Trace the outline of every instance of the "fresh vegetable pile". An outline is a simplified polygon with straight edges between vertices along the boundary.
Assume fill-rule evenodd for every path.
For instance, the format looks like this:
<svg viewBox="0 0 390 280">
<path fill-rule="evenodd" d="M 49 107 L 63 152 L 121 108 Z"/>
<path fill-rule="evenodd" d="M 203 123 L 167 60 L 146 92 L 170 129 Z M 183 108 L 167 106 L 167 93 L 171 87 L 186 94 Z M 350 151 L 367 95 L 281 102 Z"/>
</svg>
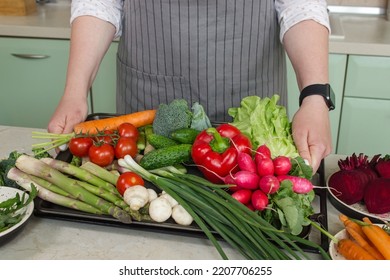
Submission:
<svg viewBox="0 0 390 280">
<path fill-rule="evenodd" d="M 310 215 L 314 212 L 311 204 L 314 198 L 313 186 L 311 182 L 312 170 L 298 155 L 291 136 L 291 128 L 284 108 L 277 105 L 278 96 L 262 100 L 255 96 L 242 99 L 241 108 L 231 108 L 230 112 L 234 121 L 213 127 L 200 104 L 196 102 L 191 108 L 185 100 L 177 99 L 168 104 L 162 104 L 155 110 L 140 112 L 129 115 L 85 122 L 76 127 L 74 133 L 63 135 L 40 133 L 33 134 L 35 138 L 50 138 L 50 142 L 34 145 L 44 152 L 67 143 L 73 159 L 82 159 L 81 163 L 70 163 L 47 157 L 39 159 L 23 154 L 17 157 L 15 166 L 8 170 L 7 178 L 15 181 L 24 188 L 31 190 L 32 183 L 38 188 L 38 197 L 56 204 L 98 215 L 109 215 L 124 223 L 131 223 L 132 219 L 161 223 L 171 220 L 186 227 L 195 222 L 211 240 L 223 258 L 227 258 L 214 235 L 216 233 L 249 259 L 299 259 L 308 257 L 298 245 L 303 245 L 317 249 L 326 258 L 330 258 L 320 246 L 299 236 L 304 226 L 311 224 Z"/>
<path fill-rule="evenodd" d="M 364 203 L 367 209 L 370 213 L 379 214 L 390 212 L 390 155 L 386 155 L 382 157 L 379 155 L 374 156 L 371 160 L 368 160 L 368 156 L 361 153 L 358 155 L 354 154 L 338 161 L 338 165 L 340 169 L 329 177 L 328 185 L 331 192 L 338 198 L 345 203 L 349 205 L 357 203 Z"/>
</svg>

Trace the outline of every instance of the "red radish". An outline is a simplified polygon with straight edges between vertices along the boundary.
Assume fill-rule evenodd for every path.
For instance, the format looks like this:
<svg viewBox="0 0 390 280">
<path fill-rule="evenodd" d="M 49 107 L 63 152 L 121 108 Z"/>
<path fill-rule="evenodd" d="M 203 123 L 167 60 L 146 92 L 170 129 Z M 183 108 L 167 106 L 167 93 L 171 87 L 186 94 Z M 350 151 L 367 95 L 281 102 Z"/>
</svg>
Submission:
<svg viewBox="0 0 390 280">
<path fill-rule="evenodd" d="M 247 204 L 250 202 L 252 194 L 252 191 L 248 189 L 240 189 L 236 191 L 231 195 L 231 196 L 241 203 L 246 205 Z"/>
<path fill-rule="evenodd" d="M 255 210 L 251 202 L 250 202 L 246 204 L 247 208 L 253 211 Z"/>
<path fill-rule="evenodd" d="M 305 194 L 311 191 L 314 187 L 310 180 L 307 179 L 302 177 L 287 175 L 279 175 L 281 176 L 277 176 L 278 180 L 281 182 L 285 180 L 290 180 L 292 183 L 292 188 L 295 193 L 301 194 Z"/>
<path fill-rule="evenodd" d="M 280 187 L 280 183 L 277 177 L 273 175 L 268 175 L 261 177 L 261 178 L 259 182 L 259 187 L 264 193 L 268 194 L 272 194 L 276 192 Z"/>
<path fill-rule="evenodd" d="M 258 185 L 260 177 L 255 173 L 243 170 L 236 172 L 233 176 L 234 181 L 237 187 L 240 188 L 251 189 L 251 190 L 259 188 L 258 187 Z"/>
<path fill-rule="evenodd" d="M 274 171 L 275 175 L 287 175 L 290 171 L 292 167 L 292 164 L 290 158 L 286 156 L 279 156 L 273 159 L 274 168 Z"/>
<path fill-rule="evenodd" d="M 252 156 L 247 153 L 242 153 L 242 152 L 238 154 L 237 161 L 238 165 L 240 170 L 250 171 L 251 172 L 256 173 L 257 171 L 256 165 L 252 157 Z"/>
<path fill-rule="evenodd" d="M 262 158 L 256 162 L 257 164 L 257 173 L 260 177 L 268 175 L 273 175 L 274 173 L 274 169 L 273 160 L 270 158 Z"/>
<path fill-rule="evenodd" d="M 258 190 L 254 191 L 251 198 L 252 206 L 253 206 L 255 210 L 260 210 L 260 211 L 264 210 L 267 206 L 269 202 L 268 196 L 262 191 L 261 190 Z"/>
<path fill-rule="evenodd" d="M 211 172 L 225 184 L 233 186 L 229 188 L 232 191 L 237 191 L 237 190 L 242 188 L 249 189 L 257 189 L 260 177 L 255 173 L 243 170 L 241 170 L 237 172 L 233 174 L 234 173 L 229 173 L 227 176 L 223 177 L 218 175 L 217 173 L 210 171 Z"/>
<path fill-rule="evenodd" d="M 265 145 L 261 145 L 256 149 L 255 156 L 254 155 L 256 164 L 260 159 L 267 158 L 271 158 L 271 152 L 269 148 L 264 144 Z"/>
</svg>

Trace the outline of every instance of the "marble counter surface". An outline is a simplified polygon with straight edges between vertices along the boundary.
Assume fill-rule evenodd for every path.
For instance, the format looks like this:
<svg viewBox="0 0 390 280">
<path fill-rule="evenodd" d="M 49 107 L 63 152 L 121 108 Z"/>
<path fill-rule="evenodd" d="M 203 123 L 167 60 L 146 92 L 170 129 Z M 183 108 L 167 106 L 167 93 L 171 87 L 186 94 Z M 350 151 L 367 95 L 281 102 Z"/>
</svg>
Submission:
<svg viewBox="0 0 390 280">
<path fill-rule="evenodd" d="M 158 232 L 141 229 L 132 229 L 53 219 L 32 216 L 24 229 L 9 242 L 0 246 L 0 259 L 7 260 L 101 260 L 129 259 L 146 260 L 150 259 L 171 260 L 175 259 L 196 260 L 221 259 L 219 254 L 210 242 L 205 238 Z M 31 139 L 32 131 L 44 131 L 40 129 L 0 126 L 0 158 L 8 157 L 10 152 L 16 150 L 30 153 L 32 144 L 39 140 Z M 327 203 L 328 213 L 328 230 L 333 234 L 339 231 L 342 226 L 338 219 L 339 212 L 329 203 Z M 338 156 L 332 155 L 326 159 L 326 175 L 333 171 L 337 166 Z M 230 259 L 243 259 L 240 255 L 226 243 L 222 242 L 222 246 Z M 310 239 L 319 243 L 319 233 L 313 229 Z M 310 254 L 313 259 L 320 259 L 318 254 Z M 317 200 L 313 207 L 318 207 Z"/>
<path fill-rule="evenodd" d="M 390 22 L 384 14 L 374 15 L 335 13 L 330 14 L 333 32 L 330 37 L 330 43 L 329 48 L 331 53 L 367 55 L 390 56 Z M 0 36 L 35 38 L 58 39 L 70 39 L 70 0 L 58 0 L 55 2 L 42 5 L 37 5 L 37 11 L 26 16 L 0 16 Z"/>
</svg>

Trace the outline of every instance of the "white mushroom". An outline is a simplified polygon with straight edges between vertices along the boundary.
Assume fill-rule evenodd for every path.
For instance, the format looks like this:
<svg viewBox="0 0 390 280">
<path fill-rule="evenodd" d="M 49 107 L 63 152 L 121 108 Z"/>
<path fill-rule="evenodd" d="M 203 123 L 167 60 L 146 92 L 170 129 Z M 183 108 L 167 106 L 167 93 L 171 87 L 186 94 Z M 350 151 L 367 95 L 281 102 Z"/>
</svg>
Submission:
<svg viewBox="0 0 390 280">
<path fill-rule="evenodd" d="M 149 212 L 150 218 L 154 221 L 159 222 L 163 222 L 167 220 L 171 217 L 172 212 L 172 208 L 168 200 L 161 196 L 151 201 L 149 207 Z"/>
<path fill-rule="evenodd" d="M 150 202 L 158 197 L 157 193 L 154 189 L 150 188 L 147 189 L 149 193 L 149 202 Z"/>
<path fill-rule="evenodd" d="M 175 221 L 178 224 L 186 226 L 190 225 L 193 221 L 193 220 L 192 216 L 180 205 L 178 204 L 174 206 L 172 210 L 172 217 Z"/>
<path fill-rule="evenodd" d="M 170 204 L 172 208 L 176 205 L 178 205 L 178 202 L 170 195 L 164 191 L 163 191 L 161 195 L 159 196 L 161 197 L 165 197 L 163 198 L 167 199 Z"/>
<path fill-rule="evenodd" d="M 149 193 L 146 187 L 139 185 L 135 185 L 137 186 L 133 186 L 126 189 L 123 196 L 124 201 L 129 205 L 131 209 L 136 211 L 145 206 L 149 201 Z"/>
</svg>

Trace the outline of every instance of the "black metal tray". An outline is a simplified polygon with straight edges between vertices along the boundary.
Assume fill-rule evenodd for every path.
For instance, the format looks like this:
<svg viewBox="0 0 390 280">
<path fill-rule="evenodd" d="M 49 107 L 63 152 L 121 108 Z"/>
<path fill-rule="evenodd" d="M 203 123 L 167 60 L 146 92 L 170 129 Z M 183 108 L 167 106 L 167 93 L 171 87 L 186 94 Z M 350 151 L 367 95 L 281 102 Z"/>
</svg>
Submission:
<svg viewBox="0 0 390 280">
<path fill-rule="evenodd" d="M 204 232 L 194 223 L 189 226 L 184 226 L 177 224 L 171 218 L 163 223 L 159 223 L 151 221 L 134 221 L 130 224 L 125 224 L 121 222 L 113 217 L 106 215 L 99 215 L 91 214 L 60 206 L 43 200 L 36 197 L 35 204 L 34 215 L 39 217 L 86 223 L 95 224 L 106 226 L 117 227 L 132 229 L 139 229 L 164 233 L 206 238 Z M 319 197 L 320 204 L 318 213 L 313 214 L 310 218 L 314 221 L 321 225 L 324 229 L 328 230 L 326 198 L 327 191 L 322 188 L 317 188 L 314 193 Z M 324 171 L 324 164 L 322 162 L 318 172 L 316 185 L 325 186 Z M 70 162 L 72 156 L 69 151 L 59 152 L 56 159 Z M 327 237 L 321 233 L 321 237 L 320 246 L 327 251 L 329 246 L 329 241 Z M 112 114 L 92 114 L 87 119 L 96 119 L 113 116 Z M 303 230 L 300 236 L 304 238 L 309 238 L 311 227 L 307 225 Z M 301 244 L 302 249 L 308 252 L 318 252 L 314 249 Z M 189 167 L 191 173 L 200 174 L 195 168 L 192 169 Z M 217 238 L 222 239 L 216 232 L 212 231 Z M 156 188 L 148 182 L 144 182 L 151 187 Z"/>
</svg>

